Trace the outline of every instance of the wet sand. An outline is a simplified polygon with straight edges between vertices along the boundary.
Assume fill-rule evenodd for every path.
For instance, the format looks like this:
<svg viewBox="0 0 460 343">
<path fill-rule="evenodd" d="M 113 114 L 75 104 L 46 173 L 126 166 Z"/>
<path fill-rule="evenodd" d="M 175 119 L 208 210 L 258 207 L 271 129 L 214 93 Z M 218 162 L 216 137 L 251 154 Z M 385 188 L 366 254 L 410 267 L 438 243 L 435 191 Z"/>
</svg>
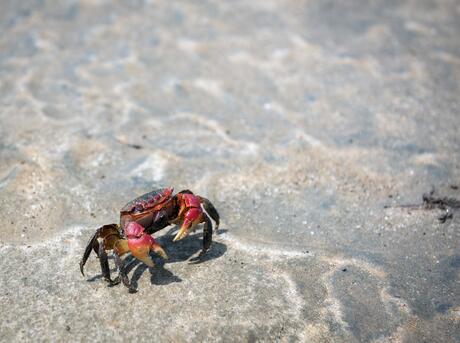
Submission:
<svg viewBox="0 0 460 343">
<path fill-rule="evenodd" d="M 0 326 L 1 340 L 98 341 L 154 340 L 167 341 L 450 342 L 460 341 L 460 210 L 450 209 L 452 216 L 443 223 L 438 220 L 446 210 L 405 208 L 398 205 L 422 203 L 422 195 L 434 188 L 436 195 L 460 199 L 460 46 L 459 5 L 455 1 L 375 2 L 340 1 L 332 3 L 307 1 L 196 2 L 136 1 L 116 5 L 88 0 L 53 4 L 29 1 L 0 4 L 0 267 L 0 300 L 4 309 Z M 171 258 L 151 268 L 132 260 L 129 274 L 139 289 L 132 295 L 122 286 L 108 287 L 101 277 L 98 261 L 93 254 L 86 267 L 87 278 L 80 275 L 78 264 L 87 241 L 99 225 L 117 222 L 119 209 L 131 199 L 150 190 L 167 186 L 189 189 L 210 199 L 219 211 L 223 222 L 204 261 L 193 263 L 201 248 L 202 230 L 173 244 L 174 227 L 154 234 Z"/>
</svg>

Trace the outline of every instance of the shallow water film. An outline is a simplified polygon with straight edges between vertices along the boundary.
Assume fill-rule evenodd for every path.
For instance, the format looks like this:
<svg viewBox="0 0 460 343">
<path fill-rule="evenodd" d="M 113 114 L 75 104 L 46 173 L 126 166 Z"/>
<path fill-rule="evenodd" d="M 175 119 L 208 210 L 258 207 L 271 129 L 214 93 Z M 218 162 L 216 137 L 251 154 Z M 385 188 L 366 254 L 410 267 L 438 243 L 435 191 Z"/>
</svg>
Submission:
<svg viewBox="0 0 460 343">
<path fill-rule="evenodd" d="M 460 342 L 460 210 L 455 205 L 460 196 L 460 9 L 459 1 L 270 1 L 83 1 L 2 1 L 0 5 L 0 300 L 3 309 L 0 330 L 1 341 L 73 341 L 258 342 Z M 103 279 L 96 254 L 91 254 L 82 277 L 78 264 L 89 239 L 100 225 L 119 222 L 119 209 L 130 200 L 160 186 L 188 189 L 211 200 L 221 215 L 221 224 L 206 255 L 196 260 L 202 246 L 202 228 L 174 243 L 174 225 L 153 235 L 169 256 L 167 262 L 152 253 L 156 266 L 151 268 L 127 256 L 127 272 L 138 292 L 131 294 L 122 284 L 110 288 Z M 113 258 L 109 255 L 113 276 L 117 275 Z"/>
</svg>

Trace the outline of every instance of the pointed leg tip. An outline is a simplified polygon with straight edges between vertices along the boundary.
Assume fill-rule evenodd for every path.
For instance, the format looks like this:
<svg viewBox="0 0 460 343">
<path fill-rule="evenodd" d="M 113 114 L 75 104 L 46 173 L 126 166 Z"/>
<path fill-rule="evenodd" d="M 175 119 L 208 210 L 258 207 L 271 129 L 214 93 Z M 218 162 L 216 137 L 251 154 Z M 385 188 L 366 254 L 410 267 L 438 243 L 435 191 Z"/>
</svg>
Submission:
<svg viewBox="0 0 460 343">
<path fill-rule="evenodd" d="M 198 258 L 199 258 L 203 257 L 209 250 L 210 249 L 204 249 L 199 253 Z"/>
<path fill-rule="evenodd" d="M 112 287 L 118 285 L 121 281 L 119 276 L 118 275 L 115 279 L 110 281 L 109 283 L 109 287 Z"/>
</svg>

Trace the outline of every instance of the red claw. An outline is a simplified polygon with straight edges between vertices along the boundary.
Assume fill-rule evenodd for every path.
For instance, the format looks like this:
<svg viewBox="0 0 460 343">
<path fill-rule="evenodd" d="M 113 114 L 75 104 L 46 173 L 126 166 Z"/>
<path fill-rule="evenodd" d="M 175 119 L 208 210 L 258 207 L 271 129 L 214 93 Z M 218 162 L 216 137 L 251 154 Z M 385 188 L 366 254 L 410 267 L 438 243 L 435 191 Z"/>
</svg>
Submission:
<svg viewBox="0 0 460 343">
<path fill-rule="evenodd" d="M 141 225 L 136 222 L 132 221 L 127 224 L 124 230 L 125 232 L 125 234 L 128 239 L 132 239 L 141 237 L 144 233 L 144 229 Z"/>
<path fill-rule="evenodd" d="M 192 194 L 182 194 L 183 203 L 184 202 L 186 207 L 199 208 L 201 207 L 201 203 L 200 199 L 196 196 Z"/>
<path fill-rule="evenodd" d="M 149 266 L 153 268 L 154 264 L 149 255 L 150 250 L 152 250 L 167 260 L 167 256 L 166 254 L 159 244 L 155 241 L 153 237 L 145 233 L 144 229 L 141 225 L 136 222 L 129 222 L 125 228 L 125 234 L 127 238 L 129 250 L 130 250 L 133 256 L 142 261 Z"/>
<path fill-rule="evenodd" d="M 200 199 L 196 196 L 192 194 L 181 194 L 180 200 L 182 209 L 181 208 L 181 213 L 183 216 L 183 222 L 180 229 L 173 240 L 174 241 L 180 240 L 188 235 L 190 228 L 194 228 L 197 224 L 203 221 L 203 211 L 201 207 L 201 203 Z"/>
<path fill-rule="evenodd" d="M 200 209 L 202 208 L 191 208 L 186 212 L 184 220 L 183 225 L 187 225 L 194 222 L 198 219 L 200 219 L 201 215 L 204 212 Z"/>
</svg>

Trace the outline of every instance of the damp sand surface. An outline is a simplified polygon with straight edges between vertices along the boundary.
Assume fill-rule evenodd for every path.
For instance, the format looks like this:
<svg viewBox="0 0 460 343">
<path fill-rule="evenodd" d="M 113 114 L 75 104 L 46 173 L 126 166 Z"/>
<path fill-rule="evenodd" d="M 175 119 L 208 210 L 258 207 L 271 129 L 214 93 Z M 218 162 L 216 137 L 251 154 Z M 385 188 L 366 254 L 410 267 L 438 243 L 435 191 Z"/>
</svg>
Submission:
<svg viewBox="0 0 460 343">
<path fill-rule="evenodd" d="M 269 1 L 195 2 L 139 1 L 112 3 L 86 0 L 52 3 L 32 1 L 4 2 L 0 6 L 0 265 L 1 341 L 151 341 L 197 342 L 204 341 L 365 342 L 460 342 L 460 210 L 446 206 L 401 206 L 422 204 L 422 195 L 434 189 L 433 197 L 460 199 L 460 47 L 459 4 L 455 1 L 375 1 L 366 5 L 357 1 Z M 118 221 L 118 211 L 131 198 L 165 185 L 193 191 L 210 199 L 221 213 L 221 225 L 210 251 L 201 261 L 194 261 L 202 246 L 202 229 L 173 244 L 175 226 L 154 234 L 171 258 L 166 263 L 155 257 L 154 269 L 127 257 L 129 275 L 139 292 L 130 295 L 123 286 L 107 287 L 94 254 L 86 265 L 86 278 L 80 274 L 78 264 L 86 244 L 97 227 Z"/>
</svg>

